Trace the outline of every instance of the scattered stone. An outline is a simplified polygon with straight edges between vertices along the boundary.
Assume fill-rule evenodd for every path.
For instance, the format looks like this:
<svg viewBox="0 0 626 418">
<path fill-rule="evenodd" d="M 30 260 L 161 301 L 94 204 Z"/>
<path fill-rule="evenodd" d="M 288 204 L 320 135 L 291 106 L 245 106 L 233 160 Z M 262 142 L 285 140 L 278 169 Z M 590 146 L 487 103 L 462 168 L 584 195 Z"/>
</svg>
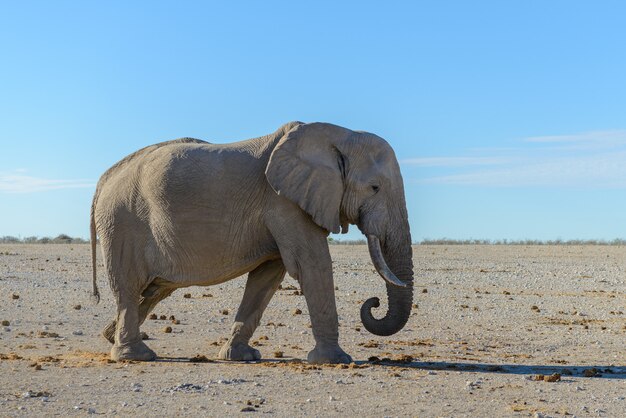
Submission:
<svg viewBox="0 0 626 418">
<path fill-rule="evenodd" d="M 227 309 L 223 309 L 219 312 L 223 315 L 229 315 L 229 310 Z"/>
<path fill-rule="evenodd" d="M 206 363 L 213 362 L 213 361 L 209 359 L 204 355 L 197 354 L 197 355 L 191 358 L 190 359 L 189 361 L 193 363 Z"/>
<path fill-rule="evenodd" d="M 596 368 L 593 368 L 589 369 L 585 369 L 583 372 L 583 376 L 586 377 L 600 377 L 601 375 L 600 370 L 599 370 Z"/>
<path fill-rule="evenodd" d="M 6 320 L 2 320 L 1 324 L 3 325 L 1 326 L 10 326 L 10 321 Z"/>
<path fill-rule="evenodd" d="M 176 319 L 174 319 L 173 318 L 172 323 L 176 325 L 180 324 L 180 320 Z"/>
<path fill-rule="evenodd" d="M 422 291 L 422 293 L 428 293 L 428 291 L 425 287 Z"/>
<path fill-rule="evenodd" d="M 19 299 L 21 297 L 17 294 L 12 294 L 12 299 L 15 300 Z"/>
<path fill-rule="evenodd" d="M 282 351 L 276 351 L 273 353 L 275 358 L 283 358 L 284 354 Z"/>
<path fill-rule="evenodd" d="M 159 319 L 162 320 L 166 320 L 167 318 L 167 316 L 165 315 L 160 315 Z"/>
<path fill-rule="evenodd" d="M 185 293 L 183 296 L 183 297 L 188 299 L 192 297 L 191 293 Z"/>
<path fill-rule="evenodd" d="M 256 412 L 256 409 L 254 407 L 250 406 L 247 406 L 243 408 L 242 407 L 241 412 Z"/>
<path fill-rule="evenodd" d="M 175 392 L 196 393 L 203 392 L 207 390 L 208 386 L 204 386 L 196 385 L 189 383 L 182 383 L 178 385 L 171 388 L 165 389 L 164 392 L 175 393 Z"/>
<path fill-rule="evenodd" d="M 175 316 L 173 315 L 172 314 L 169 318 L 169 320 L 176 320 Z"/>
<path fill-rule="evenodd" d="M 213 295 L 209 293 L 205 294 L 202 294 L 202 297 L 208 298 L 209 297 L 213 297 Z"/>
<path fill-rule="evenodd" d="M 37 336 L 40 338 L 55 338 L 59 337 L 59 334 L 54 332 L 44 331 L 38 331 Z"/>
<path fill-rule="evenodd" d="M 28 392 L 24 392 L 21 396 L 23 398 L 33 398 L 48 397 L 52 396 L 52 394 L 46 391 L 26 391 Z"/>
<path fill-rule="evenodd" d="M 167 326 L 163 328 L 163 332 L 166 333 L 170 333 L 172 332 L 172 328 L 171 326 Z"/>
<path fill-rule="evenodd" d="M 153 313 L 149 315 L 149 319 L 152 320 L 157 320 L 158 318 L 158 316 L 154 313 Z"/>
<path fill-rule="evenodd" d="M 72 334 L 77 336 L 81 336 L 83 335 L 83 331 L 79 330 L 76 330 L 72 332 Z"/>
<path fill-rule="evenodd" d="M 79 304 L 76 305 L 75 306 L 74 304 L 73 309 L 77 310 L 81 310 L 82 306 Z"/>
<path fill-rule="evenodd" d="M 38 370 L 42 370 L 42 368 L 41 364 L 40 364 L 36 362 L 33 363 L 28 366 L 31 367 L 35 370 L 40 371 Z"/>
<path fill-rule="evenodd" d="M 297 310 L 296 308 L 293 312 L 293 315 L 300 315 L 302 314 L 302 310 L 301 310 L 297 308 Z"/>
<path fill-rule="evenodd" d="M 145 332 L 141 331 L 140 334 L 141 339 L 144 340 L 148 340 L 150 339 L 149 335 Z"/>
<path fill-rule="evenodd" d="M 531 377 L 530 380 L 537 381 L 553 382 L 557 382 L 561 380 L 561 374 L 555 373 L 551 375 L 541 375 L 543 374 L 536 375 Z"/>
<path fill-rule="evenodd" d="M 561 380 L 561 375 L 557 373 L 555 373 L 549 376 L 544 376 L 544 378 L 543 380 L 547 382 L 556 382 Z"/>
<path fill-rule="evenodd" d="M 531 311 L 532 310 L 536 312 L 540 312 L 540 308 L 538 306 L 534 305 L 531 307 Z"/>
</svg>

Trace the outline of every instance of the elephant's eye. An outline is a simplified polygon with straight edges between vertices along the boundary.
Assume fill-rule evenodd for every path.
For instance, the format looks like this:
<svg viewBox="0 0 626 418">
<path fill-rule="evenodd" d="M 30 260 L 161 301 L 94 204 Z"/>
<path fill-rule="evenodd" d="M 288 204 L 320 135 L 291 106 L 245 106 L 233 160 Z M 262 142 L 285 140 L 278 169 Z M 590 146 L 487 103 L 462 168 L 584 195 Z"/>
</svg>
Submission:
<svg viewBox="0 0 626 418">
<path fill-rule="evenodd" d="M 380 187 L 377 185 L 372 185 L 371 187 L 374 193 L 377 193 L 379 191 Z"/>
</svg>

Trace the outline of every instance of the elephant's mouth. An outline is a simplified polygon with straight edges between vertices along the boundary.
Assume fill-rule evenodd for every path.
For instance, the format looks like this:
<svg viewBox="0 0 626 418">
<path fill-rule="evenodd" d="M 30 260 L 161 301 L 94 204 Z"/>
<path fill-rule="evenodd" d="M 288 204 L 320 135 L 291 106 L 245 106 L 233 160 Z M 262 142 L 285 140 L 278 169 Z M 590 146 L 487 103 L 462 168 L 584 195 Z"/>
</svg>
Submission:
<svg viewBox="0 0 626 418">
<path fill-rule="evenodd" d="M 407 284 L 398 279 L 388 266 L 383 256 L 379 238 L 374 235 L 367 235 L 368 248 L 370 255 L 372 261 L 376 270 L 385 281 L 393 285 L 400 287 L 407 287 Z"/>
</svg>

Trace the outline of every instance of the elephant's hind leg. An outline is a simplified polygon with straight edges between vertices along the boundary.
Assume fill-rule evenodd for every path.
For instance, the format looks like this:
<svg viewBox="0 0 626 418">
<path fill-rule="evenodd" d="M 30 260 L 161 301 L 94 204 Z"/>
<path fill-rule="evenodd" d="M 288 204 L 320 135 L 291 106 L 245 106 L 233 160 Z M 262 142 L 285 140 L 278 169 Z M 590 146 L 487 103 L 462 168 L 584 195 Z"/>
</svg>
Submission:
<svg viewBox="0 0 626 418">
<path fill-rule="evenodd" d="M 123 360 L 150 361 L 156 359 L 156 354 L 142 340 L 139 332 L 140 318 L 140 312 L 139 305 L 140 295 L 128 289 L 121 289 L 116 292 L 117 310 L 114 344 L 111 350 L 111 358 L 116 361 Z"/>
<path fill-rule="evenodd" d="M 259 324 L 263 313 L 273 295 L 284 277 L 286 271 L 282 260 L 272 260 L 261 265 L 249 273 L 243 298 L 235 319 L 231 336 L 219 352 L 219 358 L 226 360 L 250 361 L 260 359 L 261 355 L 259 351 L 249 346 L 249 341 Z"/>
<path fill-rule="evenodd" d="M 161 301 L 170 295 L 176 289 L 162 286 L 152 282 L 143 292 L 140 300 L 139 309 L 139 325 L 143 324 L 148 315 L 152 312 L 155 306 Z M 113 345 L 115 341 L 114 338 L 117 324 L 117 320 L 113 319 L 102 331 L 102 335 Z M 140 336 L 144 339 L 144 333 L 140 331 Z"/>
</svg>

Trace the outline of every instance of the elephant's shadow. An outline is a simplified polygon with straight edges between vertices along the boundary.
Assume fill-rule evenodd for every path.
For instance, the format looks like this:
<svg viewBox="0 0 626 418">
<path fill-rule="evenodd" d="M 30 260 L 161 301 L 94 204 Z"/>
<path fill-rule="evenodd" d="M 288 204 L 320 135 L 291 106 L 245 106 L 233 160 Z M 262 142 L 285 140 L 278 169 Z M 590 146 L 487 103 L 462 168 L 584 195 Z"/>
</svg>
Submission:
<svg viewBox="0 0 626 418">
<path fill-rule="evenodd" d="M 409 362 L 387 361 L 383 360 L 379 361 L 356 361 L 355 365 L 360 368 L 364 366 L 379 367 L 392 367 L 396 369 L 406 369 L 421 370 L 430 372 L 443 371 L 451 371 L 481 373 L 491 373 L 534 376 L 542 375 L 547 376 L 558 374 L 564 379 L 571 378 L 593 378 L 626 380 L 626 366 L 602 365 L 593 365 L 589 366 L 575 365 L 564 366 L 558 365 L 536 365 L 451 362 L 442 361 L 438 362 L 427 362 L 413 361 Z M 249 363 L 251 366 L 263 364 L 293 366 L 309 364 L 301 360 L 289 358 L 281 359 L 264 359 L 252 362 L 235 362 L 205 359 L 198 361 L 194 358 L 176 357 L 158 357 L 156 362 L 183 362 L 233 364 Z M 336 365 L 320 365 L 320 367 L 329 367 L 336 368 Z"/>
</svg>

